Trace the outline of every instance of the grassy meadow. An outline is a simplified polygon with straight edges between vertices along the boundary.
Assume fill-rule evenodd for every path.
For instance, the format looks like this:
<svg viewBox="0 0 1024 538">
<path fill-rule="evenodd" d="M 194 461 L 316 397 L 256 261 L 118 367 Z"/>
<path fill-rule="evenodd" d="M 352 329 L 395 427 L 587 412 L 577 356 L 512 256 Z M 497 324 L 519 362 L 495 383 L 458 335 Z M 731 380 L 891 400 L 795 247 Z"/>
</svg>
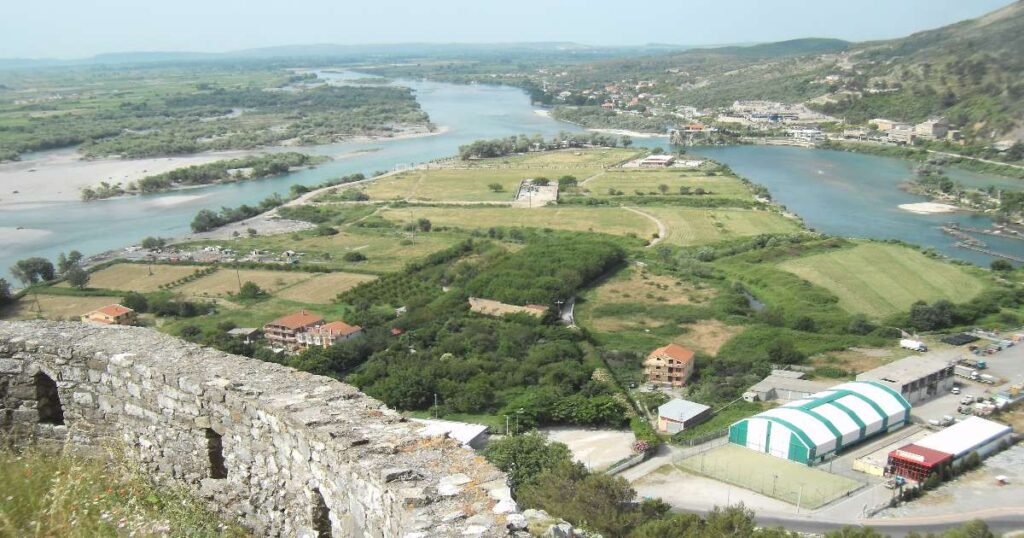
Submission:
<svg viewBox="0 0 1024 538">
<path fill-rule="evenodd" d="M 647 195 L 661 195 L 659 188 L 662 185 L 668 186 L 665 196 L 680 196 L 680 188 L 686 188 L 691 192 L 701 188 L 705 193 L 701 197 L 750 199 L 752 196 L 748 188 L 738 179 L 732 176 L 707 176 L 705 172 L 671 169 L 616 169 L 607 171 L 587 181 L 584 186 L 593 196 L 608 197 L 610 189 L 621 191 L 626 195 L 633 195 L 639 193 Z"/>
<path fill-rule="evenodd" d="M 127 291 L 134 291 L 142 293 L 153 292 L 168 284 L 191 275 L 206 267 L 191 265 L 174 265 L 118 263 L 94 272 L 90 276 L 89 287 L 94 288 Z M 62 287 L 70 287 L 66 282 L 58 285 Z"/>
<path fill-rule="evenodd" d="M 648 218 L 617 207 L 549 207 L 531 209 L 496 207 L 411 207 L 382 209 L 379 214 L 388 220 L 402 224 L 424 218 L 430 220 L 435 227 L 442 226 L 465 229 L 485 229 L 491 227 L 520 227 L 547 228 L 572 231 L 604 233 L 614 235 L 634 235 L 641 238 L 650 238 L 657 230 L 657 226 Z"/>
<path fill-rule="evenodd" d="M 777 233 L 792 233 L 801 230 L 798 223 L 775 212 L 743 209 L 711 209 L 676 207 L 660 207 L 644 206 L 637 209 L 655 217 L 665 225 L 667 233 L 664 243 L 675 245 L 686 246 L 711 244 L 740 237 Z"/>
<path fill-rule="evenodd" d="M 835 294 L 839 299 L 839 306 L 851 313 L 859 313 L 878 318 L 905 311 L 917 300 L 932 301 L 946 299 L 955 302 L 964 302 L 973 298 L 985 288 L 984 282 L 971 271 L 959 266 L 932 259 L 917 251 L 903 246 L 877 243 L 864 243 L 851 248 L 799 258 L 781 263 L 779 267 Z"/>
</svg>

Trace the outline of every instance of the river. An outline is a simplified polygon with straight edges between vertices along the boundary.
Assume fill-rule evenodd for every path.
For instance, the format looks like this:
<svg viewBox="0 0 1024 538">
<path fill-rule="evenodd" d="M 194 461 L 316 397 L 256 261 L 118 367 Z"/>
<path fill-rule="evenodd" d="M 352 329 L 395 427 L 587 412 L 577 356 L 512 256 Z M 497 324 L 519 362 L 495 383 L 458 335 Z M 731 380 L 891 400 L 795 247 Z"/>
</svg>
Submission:
<svg viewBox="0 0 1024 538">
<path fill-rule="evenodd" d="M 253 204 L 274 193 L 286 194 L 292 184 L 312 185 L 347 174 L 393 169 L 455 154 L 459 146 L 472 141 L 526 133 L 550 136 L 561 130 L 578 132 L 580 128 L 536 114 L 525 93 L 515 88 L 402 80 L 395 83 L 410 86 L 433 122 L 446 130 L 441 134 L 426 137 L 332 144 L 301 149 L 306 152 L 341 157 L 319 166 L 278 177 L 181 191 L 84 203 L 76 201 L 0 209 L 0 230 L 23 227 L 27 233 L 0 241 L 0 275 L 17 260 L 30 256 L 56 257 L 60 252 L 75 249 L 89 255 L 135 243 L 147 236 L 177 237 L 188 232 L 191 219 L 199 209 Z M 967 214 L 917 215 L 898 209 L 899 204 L 923 200 L 900 190 L 897 186 L 911 175 L 912 163 L 896 159 L 840 152 L 783 147 L 737 146 L 694 149 L 694 152 L 727 163 L 738 173 L 768 187 L 776 199 L 804 218 L 808 226 L 835 235 L 872 238 L 896 238 L 934 248 L 948 255 L 986 265 L 988 256 L 954 247 L 952 239 L 936 229 L 942 222 L 955 221 L 974 226 L 989 226 L 989 218 Z M 1015 180 L 949 170 L 950 176 L 967 184 L 1008 186 Z M 982 236 L 994 249 L 1024 256 L 1024 242 Z M 356 75 L 322 72 L 320 76 L 339 84 Z M 664 138 L 636 139 L 637 145 L 653 147 L 666 142 Z"/>
</svg>

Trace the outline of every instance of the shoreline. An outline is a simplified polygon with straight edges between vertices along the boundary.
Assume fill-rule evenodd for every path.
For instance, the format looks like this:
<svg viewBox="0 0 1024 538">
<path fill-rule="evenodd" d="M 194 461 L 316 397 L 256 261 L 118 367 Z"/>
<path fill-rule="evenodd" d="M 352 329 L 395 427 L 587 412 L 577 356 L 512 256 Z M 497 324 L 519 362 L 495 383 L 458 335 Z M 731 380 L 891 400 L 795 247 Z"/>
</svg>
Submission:
<svg viewBox="0 0 1024 538">
<path fill-rule="evenodd" d="M 180 168 L 206 164 L 218 161 L 329 146 L 325 144 L 306 146 L 279 144 L 256 149 L 201 152 L 187 155 L 154 157 L 142 159 L 120 159 L 114 158 L 84 159 L 75 147 L 47 151 L 26 160 L 0 163 L 0 210 L 14 210 L 58 203 L 81 202 L 81 191 L 85 188 L 94 188 L 101 182 L 126 185 L 148 176 L 164 173 Z M 371 143 L 410 139 L 444 134 L 450 130 L 447 126 L 436 127 L 431 131 L 424 127 L 399 132 L 392 136 L 353 136 L 334 143 Z M 189 185 L 147 194 L 162 194 L 218 185 L 222 182 L 203 185 Z M 323 155 L 333 159 L 355 154 L 351 152 L 343 155 Z M 138 195 L 127 193 L 110 199 L 133 197 Z"/>
<path fill-rule="evenodd" d="M 669 134 L 663 134 L 657 133 L 636 131 L 625 129 L 603 128 L 591 128 L 572 121 L 556 118 L 552 116 L 550 111 L 545 109 L 534 109 L 534 113 L 542 117 L 549 118 L 561 122 L 579 127 L 589 132 L 593 132 L 623 136 L 628 136 L 632 138 L 640 138 L 644 139 L 651 138 L 669 138 Z"/>
</svg>

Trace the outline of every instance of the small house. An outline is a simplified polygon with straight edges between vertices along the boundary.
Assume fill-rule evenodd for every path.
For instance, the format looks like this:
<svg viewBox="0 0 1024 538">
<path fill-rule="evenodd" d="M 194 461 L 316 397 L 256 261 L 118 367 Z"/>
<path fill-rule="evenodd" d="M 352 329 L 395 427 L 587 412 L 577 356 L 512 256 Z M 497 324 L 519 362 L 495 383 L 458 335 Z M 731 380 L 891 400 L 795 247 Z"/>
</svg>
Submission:
<svg viewBox="0 0 1024 538">
<path fill-rule="evenodd" d="M 355 325 L 350 325 L 341 321 L 334 321 L 308 329 L 298 334 L 297 338 L 300 345 L 306 348 L 316 346 L 326 348 L 331 346 L 338 342 L 353 339 L 362 335 L 363 331 L 362 327 Z"/>
<path fill-rule="evenodd" d="M 657 431 L 664 433 L 674 434 L 701 423 L 708 419 L 711 414 L 711 407 L 699 403 L 681 399 L 674 399 L 658 407 L 658 416 Z"/>
<path fill-rule="evenodd" d="M 296 313 L 281 317 L 266 324 L 263 329 L 265 338 L 270 345 L 297 352 L 303 346 L 299 340 L 299 334 L 323 324 L 325 320 L 320 316 L 303 310 Z"/>
<path fill-rule="evenodd" d="M 240 340 L 246 344 L 251 344 L 260 338 L 261 333 L 259 328 L 234 328 L 228 331 L 227 334 L 232 337 Z"/>
<path fill-rule="evenodd" d="M 133 309 L 117 304 L 112 304 L 90 312 L 81 317 L 84 322 L 97 323 L 107 325 L 134 325 L 137 321 L 137 314 Z"/>
</svg>

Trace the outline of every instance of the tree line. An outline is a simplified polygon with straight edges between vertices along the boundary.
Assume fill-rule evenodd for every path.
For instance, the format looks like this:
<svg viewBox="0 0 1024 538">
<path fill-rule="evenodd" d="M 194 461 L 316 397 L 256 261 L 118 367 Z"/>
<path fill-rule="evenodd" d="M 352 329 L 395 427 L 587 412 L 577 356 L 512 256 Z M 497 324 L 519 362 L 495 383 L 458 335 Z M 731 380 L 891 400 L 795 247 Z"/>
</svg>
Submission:
<svg viewBox="0 0 1024 538">
<path fill-rule="evenodd" d="M 459 158 L 465 160 L 500 157 L 520 153 L 558 149 L 568 147 L 582 147 L 586 146 L 603 147 L 628 147 L 632 145 L 632 139 L 627 136 L 621 137 L 594 132 L 584 133 L 570 133 L 562 131 L 549 140 L 545 140 L 541 134 L 530 136 L 523 134 L 501 138 L 486 140 L 479 140 L 459 147 Z"/>
</svg>

